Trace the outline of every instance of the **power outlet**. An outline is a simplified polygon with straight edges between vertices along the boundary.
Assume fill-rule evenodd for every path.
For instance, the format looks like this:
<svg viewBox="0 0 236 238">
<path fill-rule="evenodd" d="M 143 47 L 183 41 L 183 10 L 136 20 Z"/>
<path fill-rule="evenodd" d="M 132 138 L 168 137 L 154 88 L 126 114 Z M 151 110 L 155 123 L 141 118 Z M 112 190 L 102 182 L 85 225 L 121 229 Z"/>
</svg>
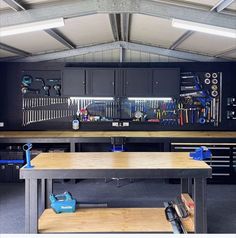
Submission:
<svg viewBox="0 0 236 238">
<path fill-rule="evenodd" d="M 112 126 L 114 127 L 118 127 L 119 125 L 119 123 L 117 122 L 112 122 Z"/>
<path fill-rule="evenodd" d="M 129 122 L 123 122 L 123 127 L 129 127 Z"/>
<path fill-rule="evenodd" d="M 4 122 L 0 122 L 0 127 L 4 127 Z"/>
</svg>

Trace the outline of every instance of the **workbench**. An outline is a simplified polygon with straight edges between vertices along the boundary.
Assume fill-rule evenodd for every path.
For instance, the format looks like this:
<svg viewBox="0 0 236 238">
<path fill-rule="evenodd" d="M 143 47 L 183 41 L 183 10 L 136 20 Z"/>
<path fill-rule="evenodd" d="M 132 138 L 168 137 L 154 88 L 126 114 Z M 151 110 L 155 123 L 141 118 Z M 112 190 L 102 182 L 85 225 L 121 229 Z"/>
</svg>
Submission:
<svg viewBox="0 0 236 238">
<path fill-rule="evenodd" d="M 204 162 L 192 160 L 188 153 L 180 152 L 129 152 L 115 153 L 109 152 L 87 153 L 83 153 L 42 153 L 32 160 L 33 169 L 28 169 L 24 167 L 20 169 L 20 178 L 25 180 L 25 229 L 26 233 L 46 233 L 69 232 L 133 232 L 171 232 L 170 224 L 164 219 L 164 208 L 148 209 L 149 208 L 117 209 L 107 208 L 83 209 L 71 214 L 63 214 L 55 215 L 49 207 L 48 197 L 53 191 L 53 179 L 99 179 L 116 177 L 119 178 L 131 178 L 135 179 L 146 178 L 177 178 L 181 179 L 181 193 L 190 193 L 189 188 L 189 181 L 194 179 L 194 199 L 195 203 L 194 220 L 194 231 L 197 233 L 207 233 L 206 202 L 206 179 L 210 177 L 212 173 L 211 167 Z M 38 206 L 38 200 L 40 196 L 43 211 L 39 219 Z M 39 197 L 38 190 L 39 182 L 41 182 L 41 193 Z"/>
</svg>

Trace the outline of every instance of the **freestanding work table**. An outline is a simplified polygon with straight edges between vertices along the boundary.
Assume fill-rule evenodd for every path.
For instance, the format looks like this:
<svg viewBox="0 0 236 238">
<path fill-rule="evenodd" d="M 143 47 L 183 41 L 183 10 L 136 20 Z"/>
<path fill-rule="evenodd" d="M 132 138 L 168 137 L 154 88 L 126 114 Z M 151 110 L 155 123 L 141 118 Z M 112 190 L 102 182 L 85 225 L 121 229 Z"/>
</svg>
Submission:
<svg viewBox="0 0 236 238">
<path fill-rule="evenodd" d="M 96 179 L 117 177 L 118 178 L 181 178 L 181 193 L 191 193 L 190 188 L 190 181 L 194 180 L 194 200 L 195 204 L 194 219 L 194 231 L 197 233 L 207 233 L 206 204 L 206 179 L 211 177 L 211 167 L 204 162 L 190 159 L 188 153 L 180 152 L 129 152 L 115 153 L 109 152 L 87 153 L 83 153 L 42 153 L 32 160 L 32 164 L 34 167 L 30 169 L 22 167 L 20 171 L 20 178 L 25 180 L 25 229 L 26 233 L 45 233 L 72 232 L 72 233 L 83 232 L 171 232 L 171 228 L 170 223 L 166 221 L 164 214 L 164 208 L 94 208 L 80 209 L 76 212 L 71 214 L 55 214 L 49 207 L 48 197 L 53 190 L 53 179 Z M 39 218 L 38 202 L 40 196 L 43 207 L 43 212 Z M 38 192 L 39 181 L 41 184 L 41 194 L 39 196 Z"/>
</svg>

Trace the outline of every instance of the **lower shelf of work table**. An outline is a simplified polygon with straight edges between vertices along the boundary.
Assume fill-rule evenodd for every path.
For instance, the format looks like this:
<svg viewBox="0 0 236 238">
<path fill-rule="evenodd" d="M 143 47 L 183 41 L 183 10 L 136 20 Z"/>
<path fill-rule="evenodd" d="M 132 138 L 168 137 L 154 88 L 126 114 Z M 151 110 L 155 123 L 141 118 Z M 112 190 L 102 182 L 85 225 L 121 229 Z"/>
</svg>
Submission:
<svg viewBox="0 0 236 238">
<path fill-rule="evenodd" d="M 112 233 L 110 232 L 119 233 L 128 233 L 126 232 L 143 233 L 149 232 L 158 233 L 171 233 L 173 232 L 171 224 L 167 221 L 165 215 L 164 208 L 80 208 L 74 213 L 67 213 L 57 214 L 51 209 L 46 209 L 41 216 L 39 220 L 39 233 L 100 233 Z M 188 232 L 194 232 L 193 219 L 194 218 L 190 217 L 183 221 L 183 225 Z"/>
</svg>

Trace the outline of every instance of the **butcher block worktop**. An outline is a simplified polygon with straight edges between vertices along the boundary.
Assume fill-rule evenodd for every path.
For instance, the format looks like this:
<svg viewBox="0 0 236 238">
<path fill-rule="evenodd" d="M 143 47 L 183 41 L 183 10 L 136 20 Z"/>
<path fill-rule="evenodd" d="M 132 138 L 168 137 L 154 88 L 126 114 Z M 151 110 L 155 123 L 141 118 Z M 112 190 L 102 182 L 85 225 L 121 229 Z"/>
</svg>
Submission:
<svg viewBox="0 0 236 238">
<path fill-rule="evenodd" d="M 0 138 L 72 138 L 95 137 L 99 138 L 104 137 L 136 137 L 157 138 L 209 138 L 207 137 L 214 138 L 236 138 L 236 132 L 212 131 L 155 131 L 0 131 Z"/>
</svg>

